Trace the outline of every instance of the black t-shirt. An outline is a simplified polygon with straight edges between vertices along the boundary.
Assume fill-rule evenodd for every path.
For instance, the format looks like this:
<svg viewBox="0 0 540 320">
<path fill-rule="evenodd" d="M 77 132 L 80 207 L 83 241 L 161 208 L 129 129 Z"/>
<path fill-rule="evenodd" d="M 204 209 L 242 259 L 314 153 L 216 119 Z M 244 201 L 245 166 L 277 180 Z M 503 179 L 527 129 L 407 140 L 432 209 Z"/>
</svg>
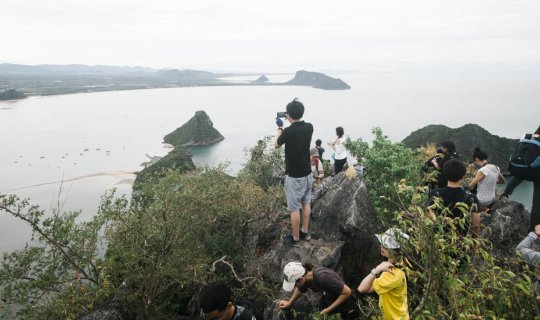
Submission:
<svg viewBox="0 0 540 320">
<path fill-rule="evenodd" d="M 335 301 L 341 293 L 345 284 L 339 275 L 334 271 L 330 269 L 323 267 L 315 267 L 313 270 L 313 280 L 307 283 L 299 290 L 302 292 L 306 292 L 308 288 L 316 292 L 323 292 L 327 295 L 329 300 Z"/>
<path fill-rule="evenodd" d="M 324 148 L 320 146 L 316 146 L 317 149 L 319 154 L 319 158 L 322 162 L 323 156 L 323 152 L 324 154 L 325 150 Z"/>
<path fill-rule="evenodd" d="M 313 132 L 313 126 L 309 123 L 302 121 L 292 123 L 289 127 L 284 129 L 277 141 L 279 145 L 285 144 L 285 161 L 286 169 L 285 173 L 291 177 L 297 178 L 304 177 L 311 174 L 310 155 L 309 151 Z"/>
<path fill-rule="evenodd" d="M 434 197 L 438 197 L 442 199 L 444 206 L 450 209 L 452 218 L 462 218 L 464 217 L 463 213 L 460 209 L 456 207 L 456 203 L 461 202 L 465 203 L 469 208 L 469 212 L 477 212 L 479 205 L 477 197 L 473 194 L 467 191 L 460 187 L 456 188 L 451 187 L 447 187 L 434 189 L 430 193 L 430 205 L 434 203 Z M 470 219 L 466 219 L 468 220 L 463 228 L 458 227 L 458 232 L 462 235 L 466 235 L 469 228 L 469 223 Z"/>
</svg>

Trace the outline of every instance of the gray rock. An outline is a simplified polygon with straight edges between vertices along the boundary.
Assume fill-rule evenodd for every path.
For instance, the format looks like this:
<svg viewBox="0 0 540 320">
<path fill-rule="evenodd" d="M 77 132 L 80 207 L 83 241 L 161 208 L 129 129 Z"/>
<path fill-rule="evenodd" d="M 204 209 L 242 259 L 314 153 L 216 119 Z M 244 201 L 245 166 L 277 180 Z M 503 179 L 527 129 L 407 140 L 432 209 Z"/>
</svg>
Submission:
<svg viewBox="0 0 540 320">
<path fill-rule="evenodd" d="M 247 267 L 248 273 L 257 274 L 268 284 L 281 288 L 283 267 L 290 261 L 309 261 L 318 266 L 330 267 L 342 275 L 346 283 L 352 288 L 356 288 L 363 277 L 382 260 L 378 243 L 374 234 L 383 231 L 369 198 L 365 183 L 355 177 L 350 179 L 341 173 L 334 177 L 325 179 L 320 196 L 313 202 L 310 229 L 312 241 L 302 241 L 297 247 L 283 246 L 281 236 L 290 232 L 290 215 L 285 212 L 271 214 L 265 219 L 252 226 L 247 246 L 253 254 Z M 297 319 L 305 319 L 307 315 L 318 308 L 319 295 L 311 293 L 302 296 L 302 300 L 294 303 L 294 314 Z M 273 303 L 265 309 L 265 319 L 292 319 L 290 312 L 278 309 Z M 290 294 L 282 291 L 277 299 L 287 299 Z"/>
<path fill-rule="evenodd" d="M 487 227 L 481 231 L 481 236 L 489 240 L 493 244 L 492 253 L 498 258 L 506 258 L 515 256 L 515 247 L 526 235 L 529 222 L 529 214 L 521 203 L 508 200 L 504 198 L 494 204 L 491 210 L 491 214 L 482 219 L 482 223 Z"/>
</svg>

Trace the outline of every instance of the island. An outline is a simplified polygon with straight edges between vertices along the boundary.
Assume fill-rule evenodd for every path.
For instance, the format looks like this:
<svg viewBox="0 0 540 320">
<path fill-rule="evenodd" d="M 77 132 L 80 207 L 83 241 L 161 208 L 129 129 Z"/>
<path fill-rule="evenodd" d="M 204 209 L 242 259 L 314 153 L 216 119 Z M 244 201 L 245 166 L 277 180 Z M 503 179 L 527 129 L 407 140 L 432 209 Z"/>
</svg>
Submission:
<svg viewBox="0 0 540 320">
<path fill-rule="evenodd" d="M 12 100 L 23 99 L 27 97 L 25 94 L 14 89 L 7 89 L 7 90 L 1 93 L 0 94 L 0 100 Z"/>
<path fill-rule="evenodd" d="M 306 70 L 296 71 L 295 77 L 291 80 L 284 84 L 288 85 L 309 86 L 320 89 L 331 90 L 347 90 L 351 88 L 349 85 L 340 79 L 333 78 L 322 73 L 305 71 Z"/>
</svg>

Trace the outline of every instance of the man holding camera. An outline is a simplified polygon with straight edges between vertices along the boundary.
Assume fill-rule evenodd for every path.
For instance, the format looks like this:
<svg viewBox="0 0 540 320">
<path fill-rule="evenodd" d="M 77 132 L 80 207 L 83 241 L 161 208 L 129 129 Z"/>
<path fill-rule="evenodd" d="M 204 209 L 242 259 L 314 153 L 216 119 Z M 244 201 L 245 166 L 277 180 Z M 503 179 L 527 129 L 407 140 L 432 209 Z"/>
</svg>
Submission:
<svg viewBox="0 0 540 320">
<path fill-rule="evenodd" d="M 276 149 L 285 144 L 285 182 L 284 186 L 287 203 L 287 208 L 291 215 L 291 227 L 293 233 L 283 237 L 284 244 L 291 245 L 295 245 L 301 240 L 310 240 L 309 231 L 311 191 L 313 179 L 310 161 L 310 148 L 313 131 L 313 125 L 302 120 L 304 112 L 304 105 L 295 98 L 293 101 L 288 104 L 285 113 L 279 113 L 276 119 L 276 123 L 278 127 L 274 145 Z M 281 117 L 285 117 L 289 122 L 290 126 L 284 129 Z M 300 217 L 300 208 L 302 208 L 302 220 Z"/>
</svg>

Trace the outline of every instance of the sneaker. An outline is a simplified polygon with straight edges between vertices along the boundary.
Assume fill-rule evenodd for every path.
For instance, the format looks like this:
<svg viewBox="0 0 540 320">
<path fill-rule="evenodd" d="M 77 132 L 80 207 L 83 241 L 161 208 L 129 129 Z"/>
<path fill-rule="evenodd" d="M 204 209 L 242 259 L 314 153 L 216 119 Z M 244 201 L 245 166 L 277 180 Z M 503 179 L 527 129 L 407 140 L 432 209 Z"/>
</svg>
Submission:
<svg viewBox="0 0 540 320">
<path fill-rule="evenodd" d="M 291 233 L 282 237 L 283 243 L 284 245 L 288 245 L 297 246 L 299 245 L 300 240 L 296 241 Z"/>
<path fill-rule="evenodd" d="M 300 240 L 310 241 L 311 240 L 311 236 L 309 232 L 307 232 L 305 233 L 300 230 Z"/>
</svg>

